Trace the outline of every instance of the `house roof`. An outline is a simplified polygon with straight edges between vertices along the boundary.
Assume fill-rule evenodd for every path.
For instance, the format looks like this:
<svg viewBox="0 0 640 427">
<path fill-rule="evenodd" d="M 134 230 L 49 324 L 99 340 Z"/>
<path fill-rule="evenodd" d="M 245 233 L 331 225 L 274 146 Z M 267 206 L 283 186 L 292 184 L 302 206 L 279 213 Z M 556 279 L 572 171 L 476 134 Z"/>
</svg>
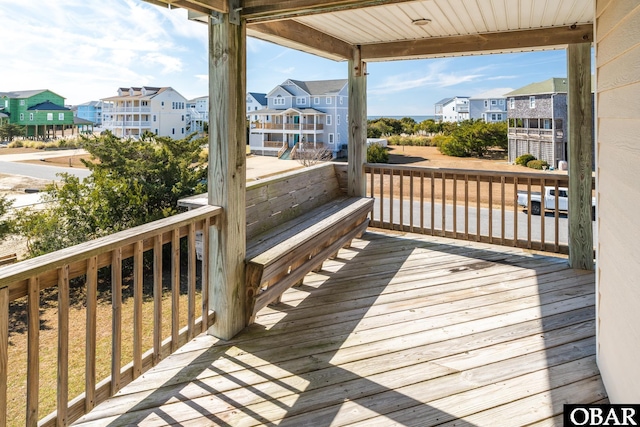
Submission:
<svg viewBox="0 0 640 427">
<path fill-rule="evenodd" d="M 58 96 L 61 96 L 54 92 L 47 89 L 42 89 L 38 90 L 34 90 L 16 91 L 4 92 L 0 92 L 0 97 L 6 97 L 16 99 L 20 99 L 29 98 L 43 92 L 48 91 Z"/>
<path fill-rule="evenodd" d="M 436 105 L 440 105 L 438 104 L 444 105 L 448 104 L 456 99 L 468 99 L 471 97 L 465 96 L 453 96 L 455 97 L 450 97 L 441 99 L 440 101 L 436 102 Z"/>
<path fill-rule="evenodd" d="M 347 83 L 349 83 L 347 79 L 324 80 L 310 81 L 302 81 L 290 79 L 288 80 L 290 81 L 298 86 L 306 92 L 313 96 L 316 95 L 326 95 L 335 94 L 342 90 Z"/>
<path fill-rule="evenodd" d="M 90 101 L 77 105 L 79 106 L 83 106 L 98 107 L 101 105 L 101 101 Z"/>
<path fill-rule="evenodd" d="M 253 97 L 259 104 L 263 105 L 267 105 L 267 103 L 266 94 L 264 93 L 249 92 L 249 95 Z"/>
<path fill-rule="evenodd" d="M 515 90 L 512 88 L 495 88 L 479 93 L 469 98 L 472 99 L 486 99 L 505 98 L 506 96 L 505 94 Z"/>
<path fill-rule="evenodd" d="M 76 118 L 75 116 L 73 121 L 75 125 L 93 125 L 94 123 L 92 121 L 77 117 Z"/>
<path fill-rule="evenodd" d="M 505 95 L 510 97 L 514 96 L 518 96 L 542 94 L 567 93 L 567 78 L 551 78 L 543 81 L 532 83 L 505 94 Z"/>
<path fill-rule="evenodd" d="M 39 110 L 48 111 L 70 111 L 70 109 L 64 106 L 59 105 L 53 103 L 49 101 L 45 101 L 45 102 L 40 103 L 30 107 L 26 110 L 31 111 Z"/>
<path fill-rule="evenodd" d="M 304 114 L 313 114 L 324 115 L 328 113 L 312 108 L 295 108 L 281 109 L 264 108 L 249 112 L 252 115 L 257 115 L 274 114 L 278 115 L 293 111 Z"/>
<path fill-rule="evenodd" d="M 123 91 L 122 96 L 117 96 L 102 98 L 103 101 L 119 100 L 126 99 L 130 99 L 149 100 L 153 98 L 163 92 L 169 90 L 176 91 L 170 87 L 154 87 L 145 86 L 141 87 L 136 87 L 126 88 L 122 87 L 118 89 Z M 144 95 L 142 92 L 144 88 L 148 94 Z M 133 95 L 130 95 L 129 92 L 133 88 Z"/>
</svg>

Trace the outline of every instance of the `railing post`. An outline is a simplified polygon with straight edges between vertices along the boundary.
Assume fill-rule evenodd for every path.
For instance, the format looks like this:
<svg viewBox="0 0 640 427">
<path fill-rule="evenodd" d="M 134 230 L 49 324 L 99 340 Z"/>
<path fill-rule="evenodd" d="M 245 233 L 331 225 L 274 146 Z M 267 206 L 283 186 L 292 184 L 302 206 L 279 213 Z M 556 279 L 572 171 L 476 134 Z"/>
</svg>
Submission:
<svg viewBox="0 0 640 427">
<path fill-rule="evenodd" d="M 215 336 L 224 339 L 230 339 L 245 327 L 249 316 L 246 312 L 246 294 L 244 261 L 246 253 L 246 214 L 245 210 L 246 168 L 245 88 L 246 82 L 246 22 L 239 16 L 240 0 L 229 0 L 229 13 L 214 13 L 209 20 L 209 76 L 210 114 L 208 204 L 221 206 L 223 211 L 211 232 L 209 242 L 210 248 L 209 279 L 211 308 L 216 312 L 216 321 L 209 330 Z"/>
<path fill-rule="evenodd" d="M 348 160 L 348 196 L 366 196 L 366 184 L 364 170 L 364 165 L 366 158 L 366 139 L 367 135 L 366 106 L 366 63 L 361 60 L 360 48 L 359 46 L 354 49 L 353 58 L 348 61 L 349 71 L 349 76 L 348 88 L 349 94 L 348 105 L 349 123 Z"/>
</svg>

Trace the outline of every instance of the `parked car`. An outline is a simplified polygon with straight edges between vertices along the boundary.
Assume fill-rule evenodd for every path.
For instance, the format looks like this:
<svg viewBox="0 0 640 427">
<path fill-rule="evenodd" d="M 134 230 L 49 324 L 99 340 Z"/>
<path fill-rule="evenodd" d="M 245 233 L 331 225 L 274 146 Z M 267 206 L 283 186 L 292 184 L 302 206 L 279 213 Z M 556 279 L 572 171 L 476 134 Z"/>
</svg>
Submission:
<svg viewBox="0 0 640 427">
<path fill-rule="evenodd" d="M 544 187 L 544 193 L 536 192 L 531 192 L 531 213 L 534 215 L 539 215 L 544 212 L 549 211 L 555 211 L 556 207 L 556 191 L 555 187 Z M 567 212 L 569 204 L 568 199 L 568 188 L 564 187 L 558 187 L 557 204 L 559 212 Z M 518 205 L 523 207 L 528 208 L 528 193 L 524 191 L 518 191 L 517 198 Z M 595 197 L 592 197 L 592 219 L 595 219 Z"/>
</svg>

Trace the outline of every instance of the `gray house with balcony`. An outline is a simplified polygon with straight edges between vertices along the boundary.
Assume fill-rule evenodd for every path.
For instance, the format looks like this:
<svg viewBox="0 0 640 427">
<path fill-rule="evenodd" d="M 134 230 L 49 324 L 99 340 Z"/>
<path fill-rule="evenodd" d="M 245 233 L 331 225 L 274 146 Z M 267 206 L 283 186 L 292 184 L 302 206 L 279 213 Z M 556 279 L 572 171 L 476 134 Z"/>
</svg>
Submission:
<svg viewBox="0 0 640 427">
<path fill-rule="evenodd" d="M 249 138 L 251 152 L 260 155 L 287 157 L 292 150 L 317 149 L 328 149 L 335 158 L 338 153 L 348 142 L 348 98 L 347 79 L 313 81 L 301 81 L 290 79 L 272 89 L 266 96 L 267 107 L 250 113 L 258 119 L 252 123 Z"/>
<path fill-rule="evenodd" d="M 506 94 L 507 100 L 508 122 L 508 158 L 510 162 L 514 162 L 516 158 L 524 154 L 532 154 L 538 159 L 544 160 L 554 167 L 558 167 L 558 162 L 568 161 L 567 117 L 568 119 L 567 98 L 567 78 L 551 78 L 544 81 L 530 84 Z"/>
</svg>

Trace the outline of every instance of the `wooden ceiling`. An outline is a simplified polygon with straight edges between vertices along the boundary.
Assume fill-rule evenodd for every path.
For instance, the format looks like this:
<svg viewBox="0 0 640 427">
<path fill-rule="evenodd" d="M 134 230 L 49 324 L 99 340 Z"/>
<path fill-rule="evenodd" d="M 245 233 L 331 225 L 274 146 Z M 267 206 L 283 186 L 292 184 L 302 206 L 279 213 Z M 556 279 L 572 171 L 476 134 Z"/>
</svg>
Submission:
<svg viewBox="0 0 640 427">
<path fill-rule="evenodd" d="M 212 12 L 227 13 L 232 8 L 247 24 L 247 35 L 335 60 L 352 59 L 355 46 L 361 46 L 361 57 L 366 62 L 486 53 L 510 52 L 562 48 L 571 43 L 593 42 L 594 0 L 363 0 L 295 0 L 283 1 L 261 0 L 232 0 L 238 5 L 229 9 L 228 0 L 145 0 L 155 4 L 190 9 L 190 19 L 205 21 Z M 416 25 L 415 20 L 428 19 L 427 25 Z"/>
</svg>

